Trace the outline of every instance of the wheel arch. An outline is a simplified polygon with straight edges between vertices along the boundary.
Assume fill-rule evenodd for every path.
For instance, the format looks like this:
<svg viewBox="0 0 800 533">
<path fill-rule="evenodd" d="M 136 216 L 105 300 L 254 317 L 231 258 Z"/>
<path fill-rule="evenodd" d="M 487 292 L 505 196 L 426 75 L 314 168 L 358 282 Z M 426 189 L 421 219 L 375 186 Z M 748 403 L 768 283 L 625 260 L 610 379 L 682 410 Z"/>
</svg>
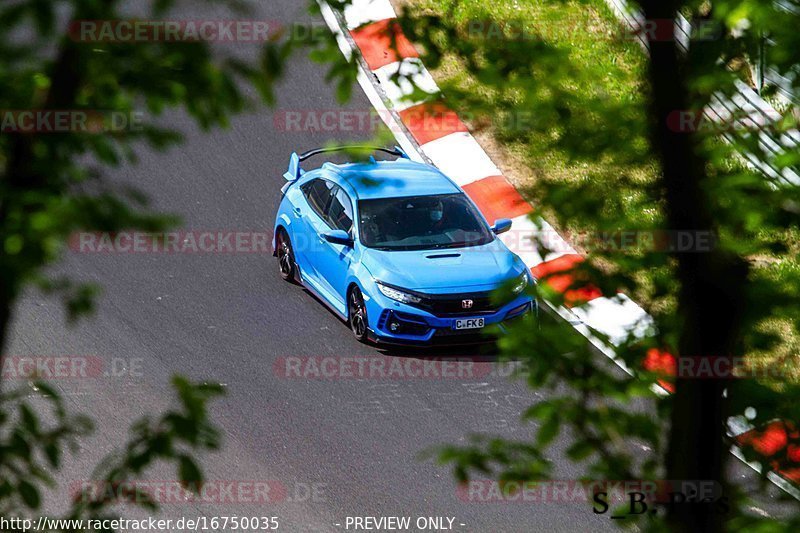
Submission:
<svg viewBox="0 0 800 533">
<path fill-rule="evenodd" d="M 346 292 L 345 307 L 345 317 L 349 323 L 350 317 L 350 310 L 349 299 L 352 292 L 354 288 L 358 288 L 361 293 L 363 299 L 363 290 L 355 280 L 351 280 L 348 284 Z"/>
<path fill-rule="evenodd" d="M 279 234 L 282 230 L 290 240 L 291 238 L 288 230 L 282 223 L 278 223 L 274 229 L 273 234 L 272 244 L 273 250 L 272 256 L 277 258 L 277 238 Z"/>
</svg>

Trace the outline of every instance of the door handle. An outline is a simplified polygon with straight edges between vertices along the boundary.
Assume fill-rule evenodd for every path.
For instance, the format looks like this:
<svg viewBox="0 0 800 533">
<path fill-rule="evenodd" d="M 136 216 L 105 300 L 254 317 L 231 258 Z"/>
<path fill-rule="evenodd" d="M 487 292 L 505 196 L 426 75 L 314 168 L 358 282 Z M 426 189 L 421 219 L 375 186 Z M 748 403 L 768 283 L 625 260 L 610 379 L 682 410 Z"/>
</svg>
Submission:
<svg viewBox="0 0 800 533">
<path fill-rule="evenodd" d="M 302 212 L 300 208 L 298 207 L 294 207 L 293 210 L 292 210 L 296 218 L 297 216 L 298 218 L 302 216 Z"/>
</svg>

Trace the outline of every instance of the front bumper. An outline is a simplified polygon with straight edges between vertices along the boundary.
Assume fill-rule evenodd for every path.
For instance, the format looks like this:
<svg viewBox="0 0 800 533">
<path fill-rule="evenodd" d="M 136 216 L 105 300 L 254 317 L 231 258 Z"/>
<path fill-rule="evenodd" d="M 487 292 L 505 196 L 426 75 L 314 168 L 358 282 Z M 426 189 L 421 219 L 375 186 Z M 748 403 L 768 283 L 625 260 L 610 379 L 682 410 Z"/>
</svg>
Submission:
<svg viewBox="0 0 800 533">
<path fill-rule="evenodd" d="M 450 314 L 443 316 L 436 315 L 419 308 L 392 300 L 379 293 L 365 301 L 369 325 L 369 339 L 380 344 L 421 345 L 453 345 L 489 342 L 496 339 L 496 335 L 486 334 L 487 330 L 502 334 L 506 332 L 505 325 L 530 313 L 538 313 L 537 300 L 524 293 L 493 311 L 473 314 Z M 483 318 L 485 327 L 477 329 L 455 329 L 456 320 L 474 319 Z"/>
</svg>

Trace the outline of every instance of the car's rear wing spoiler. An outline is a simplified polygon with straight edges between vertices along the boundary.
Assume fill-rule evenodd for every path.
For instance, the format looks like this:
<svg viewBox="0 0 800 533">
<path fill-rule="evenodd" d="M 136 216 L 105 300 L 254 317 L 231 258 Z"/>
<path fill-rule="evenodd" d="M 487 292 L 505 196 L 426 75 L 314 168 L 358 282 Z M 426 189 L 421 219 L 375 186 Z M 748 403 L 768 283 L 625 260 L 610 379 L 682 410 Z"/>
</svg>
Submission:
<svg viewBox="0 0 800 533">
<path fill-rule="evenodd" d="M 301 168 L 300 163 L 318 154 L 345 151 L 378 151 L 408 159 L 407 154 L 398 146 L 391 148 L 368 146 L 337 146 L 335 147 L 321 148 L 308 151 L 299 155 L 295 152 L 291 155 L 287 172 L 283 175 L 286 180 L 290 182 L 297 180 L 305 171 Z M 375 161 L 371 155 L 371 160 Z"/>
</svg>

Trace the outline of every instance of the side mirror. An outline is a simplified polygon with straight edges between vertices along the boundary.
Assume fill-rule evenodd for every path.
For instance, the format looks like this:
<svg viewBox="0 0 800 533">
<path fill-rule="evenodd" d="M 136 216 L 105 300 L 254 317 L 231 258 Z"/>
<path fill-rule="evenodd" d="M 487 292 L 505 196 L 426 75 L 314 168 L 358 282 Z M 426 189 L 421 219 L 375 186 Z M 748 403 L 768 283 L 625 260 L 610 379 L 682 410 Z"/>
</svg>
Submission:
<svg viewBox="0 0 800 533">
<path fill-rule="evenodd" d="M 506 232 L 511 229 L 512 224 L 512 220 L 504 218 L 502 219 L 497 219 L 494 224 L 490 229 L 491 229 L 493 233 L 498 235 L 502 233 Z"/>
<path fill-rule="evenodd" d="M 352 247 L 354 243 L 353 239 L 348 233 L 343 230 L 337 229 L 322 234 L 322 238 L 326 241 L 333 244 L 337 244 L 345 246 Z"/>
</svg>

